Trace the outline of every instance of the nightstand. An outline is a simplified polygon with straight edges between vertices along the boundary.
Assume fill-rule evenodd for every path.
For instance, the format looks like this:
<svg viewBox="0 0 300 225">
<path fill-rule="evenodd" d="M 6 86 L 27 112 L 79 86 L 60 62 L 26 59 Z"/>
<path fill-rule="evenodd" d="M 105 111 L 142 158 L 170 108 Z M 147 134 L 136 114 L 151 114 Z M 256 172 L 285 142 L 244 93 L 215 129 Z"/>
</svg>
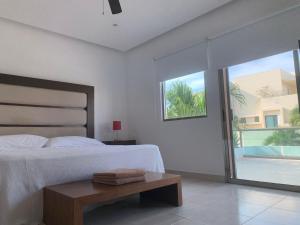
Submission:
<svg viewBox="0 0 300 225">
<path fill-rule="evenodd" d="M 103 141 L 102 143 L 106 144 L 107 145 L 136 145 L 136 140 L 117 140 L 115 141 Z"/>
</svg>

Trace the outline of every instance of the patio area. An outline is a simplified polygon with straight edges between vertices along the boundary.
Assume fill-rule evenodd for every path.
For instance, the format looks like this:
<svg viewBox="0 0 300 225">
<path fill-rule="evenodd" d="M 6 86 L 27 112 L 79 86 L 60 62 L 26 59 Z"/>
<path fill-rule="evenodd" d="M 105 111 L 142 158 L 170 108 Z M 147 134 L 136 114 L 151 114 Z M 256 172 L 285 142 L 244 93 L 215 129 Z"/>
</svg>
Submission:
<svg viewBox="0 0 300 225">
<path fill-rule="evenodd" d="M 247 180 L 267 182 L 292 185 L 300 186 L 300 128 L 275 128 L 273 129 L 260 129 L 242 130 L 236 131 L 237 142 L 234 151 L 237 178 Z M 271 143 L 267 143 L 268 141 L 272 140 Z"/>
<path fill-rule="evenodd" d="M 300 159 L 278 159 L 264 158 L 246 157 L 237 154 L 235 158 L 236 158 L 236 164 L 237 178 L 241 179 L 259 181 L 277 183 L 293 185 L 300 185 Z"/>
</svg>

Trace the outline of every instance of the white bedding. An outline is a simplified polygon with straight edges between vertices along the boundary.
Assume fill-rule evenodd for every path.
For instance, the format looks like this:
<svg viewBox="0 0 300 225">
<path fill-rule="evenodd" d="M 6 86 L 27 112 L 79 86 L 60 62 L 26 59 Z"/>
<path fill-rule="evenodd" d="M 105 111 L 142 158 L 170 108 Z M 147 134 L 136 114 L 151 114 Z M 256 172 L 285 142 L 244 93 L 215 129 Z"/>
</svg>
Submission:
<svg viewBox="0 0 300 225">
<path fill-rule="evenodd" d="M 158 147 L 153 145 L 121 146 L 107 146 L 97 146 L 80 148 L 76 147 L 60 148 L 40 148 L 34 149 L 0 148 L 0 225 L 34 225 L 39 224 L 42 220 L 42 190 L 45 186 L 81 180 L 90 179 L 93 173 L 119 168 L 142 168 L 148 171 L 160 172 L 164 172 L 164 165 Z"/>
</svg>

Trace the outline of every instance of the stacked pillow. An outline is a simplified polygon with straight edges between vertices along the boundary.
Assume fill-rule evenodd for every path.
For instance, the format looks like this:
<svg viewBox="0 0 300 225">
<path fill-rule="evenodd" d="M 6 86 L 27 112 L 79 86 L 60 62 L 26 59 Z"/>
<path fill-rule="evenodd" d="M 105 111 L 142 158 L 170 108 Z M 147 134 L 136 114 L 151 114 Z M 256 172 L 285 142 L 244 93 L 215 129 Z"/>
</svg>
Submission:
<svg viewBox="0 0 300 225">
<path fill-rule="evenodd" d="M 75 147 L 94 146 L 101 146 L 105 145 L 101 142 L 95 139 L 77 136 L 67 136 L 63 137 L 60 137 L 50 138 L 46 144 L 46 147 L 58 148 L 63 147 Z"/>
<path fill-rule="evenodd" d="M 21 135 L 6 135 L 0 136 L 0 147 L 4 147 L 8 148 L 10 147 L 14 147 L 19 148 L 17 147 L 24 148 L 35 148 L 35 147 L 39 148 L 45 146 L 48 140 L 47 138 L 41 136 L 24 134 L 19 134 Z"/>
<path fill-rule="evenodd" d="M 102 146 L 105 145 L 101 142 L 95 139 L 83 137 L 75 136 L 70 136 L 50 138 L 50 139 L 41 136 L 35 135 L 25 134 L 21 134 L 19 135 L 6 135 L 0 136 L 0 147 L 9 148 L 36 148 L 49 147 L 53 148 L 68 147 L 73 147 L 96 146 Z"/>
</svg>

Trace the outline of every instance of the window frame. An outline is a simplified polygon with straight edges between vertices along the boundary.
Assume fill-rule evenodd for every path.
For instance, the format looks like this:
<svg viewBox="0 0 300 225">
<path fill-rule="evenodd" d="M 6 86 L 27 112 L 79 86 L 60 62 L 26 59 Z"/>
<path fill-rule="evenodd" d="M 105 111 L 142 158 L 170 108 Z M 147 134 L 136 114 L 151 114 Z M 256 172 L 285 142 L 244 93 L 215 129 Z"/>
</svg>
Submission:
<svg viewBox="0 0 300 225">
<path fill-rule="evenodd" d="M 208 116 L 207 98 L 206 78 L 206 71 L 200 71 L 198 72 L 203 72 L 204 78 L 204 83 L 205 89 L 204 87 L 205 107 L 205 115 L 195 116 L 184 117 L 167 119 L 166 117 L 165 119 L 166 113 L 165 108 L 166 104 L 165 95 L 165 82 L 169 80 L 162 81 L 160 83 L 161 94 L 160 96 L 161 100 L 161 104 L 162 110 L 161 109 L 162 117 L 162 121 L 166 122 L 170 121 L 183 120 L 189 120 L 194 119 L 207 118 Z M 188 75 L 185 75 L 177 77 L 178 78 L 190 75 L 191 74 L 186 74 Z M 168 79 L 170 80 L 172 79 Z"/>
</svg>

